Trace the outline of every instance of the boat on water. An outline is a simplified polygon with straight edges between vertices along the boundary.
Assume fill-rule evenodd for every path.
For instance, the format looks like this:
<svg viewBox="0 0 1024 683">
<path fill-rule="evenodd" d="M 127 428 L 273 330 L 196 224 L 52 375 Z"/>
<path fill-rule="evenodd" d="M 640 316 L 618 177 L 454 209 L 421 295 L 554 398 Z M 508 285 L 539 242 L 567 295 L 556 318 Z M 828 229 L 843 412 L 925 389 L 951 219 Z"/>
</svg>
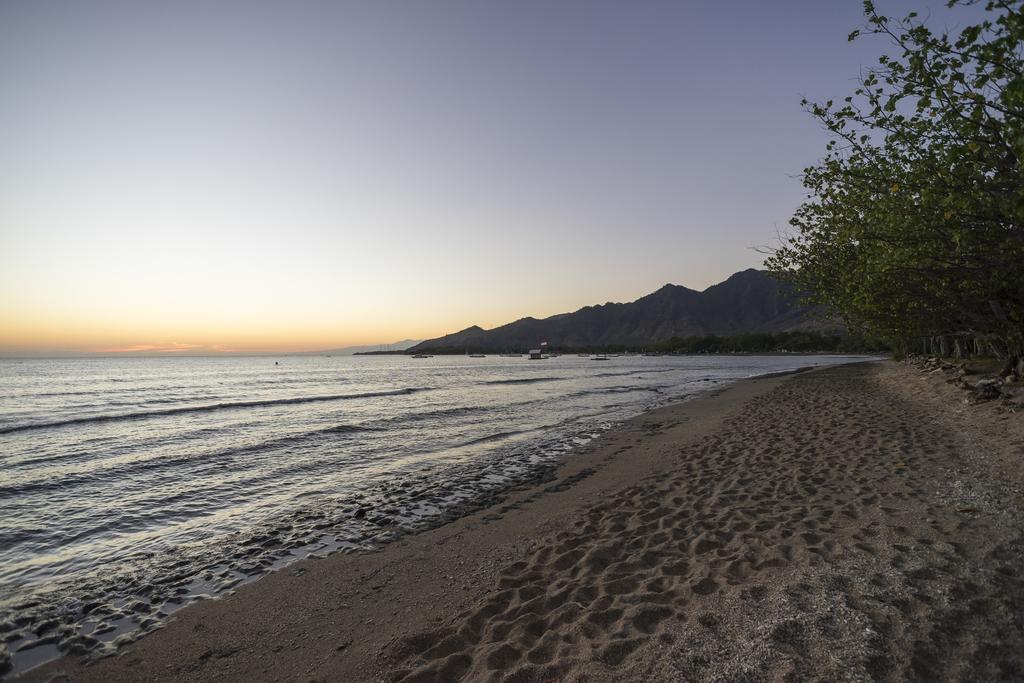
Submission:
<svg viewBox="0 0 1024 683">
<path fill-rule="evenodd" d="M 595 354 L 591 359 L 591 360 L 600 361 L 605 361 L 609 360 L 609 357 L 605 354 Z"/>
<path fill-rule="evenodd" d="M 484 354 L 468 354 L 468 357 L 473 358 L 484 358 L 487 356 Z"/>
<path fill-rule="evenodd" d="M 425 354 L 424 354 L 416 354 L 412 356 L 412 358 L 417 359 L 429 358 L 433 356 Z"/>
<path fill-rule="evenodd" d="M 547 359 L 549 356 L 543 353 L 541 349 L 531 349 L 529 352 L 529 359 L 534 360 Z"/>
</svg>

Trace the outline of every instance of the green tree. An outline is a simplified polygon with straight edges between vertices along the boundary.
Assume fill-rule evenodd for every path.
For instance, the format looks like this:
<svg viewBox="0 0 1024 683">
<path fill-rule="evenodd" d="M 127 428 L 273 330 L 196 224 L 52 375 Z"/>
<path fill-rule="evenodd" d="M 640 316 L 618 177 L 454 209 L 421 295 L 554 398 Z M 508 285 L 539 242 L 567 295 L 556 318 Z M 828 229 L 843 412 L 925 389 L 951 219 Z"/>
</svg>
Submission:
<svg viewBox="0 0 1024 683">
<path fill-rule="evenodd" d="M 877 66 L 864 72 L 854 93 L 842 102 L 802 103 L 831 135 L 823 160 L 803 173 L 807 199 L 790 221 L 794 230 L 766 260 L 767 267 L 793 282 L 811 302 L 823 304 L 843 317 L 854 331 L 914 344 L 982 344 L 1010 361 L 1007 366 L 1021 373 L 1024 347 L 1024 181 L 1020 160 L 1024 150 L 1024 20 L 1019 2 L 991 1 L 985 5 L 986 19 L 955 34 L 934 33 L 913 13 L 898 21 L 880 14 L 872 2 L 864 2 L 866 26 L 850 35 L 850 41 L 868 34 L 884 36 L 898 49 L 898 57 L 882 56 Z M 947 6 L 973 3 L 952 0 Z"/>
</svg>

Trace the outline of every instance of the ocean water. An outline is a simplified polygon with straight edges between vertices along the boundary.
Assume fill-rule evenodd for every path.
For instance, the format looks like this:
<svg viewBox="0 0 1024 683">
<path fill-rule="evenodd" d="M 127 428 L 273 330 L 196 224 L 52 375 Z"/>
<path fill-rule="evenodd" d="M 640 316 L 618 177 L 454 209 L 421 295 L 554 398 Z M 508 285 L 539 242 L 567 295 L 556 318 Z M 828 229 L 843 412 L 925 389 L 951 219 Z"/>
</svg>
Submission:
<svg viewBox="0 0 1024 683">
<path fill-rule="evenodd" d="M 167 615 L 196 599 L 217 595 L 304 556 L 370 550 L 400 535 L 439 524 L 486 503 L 511 486 L 544 478 L 572 449 L 632 415 L 751 376 L 853 360 L 845 356 L 614 357 L 602 362 L 570 355 L 547 359 L 377 356 L 373 357 L 262 357 L 0 360 L 0 637 L 0 673 L 15 674 L 67 651 L 103 654 L 159 625 Z"/>
</svg>

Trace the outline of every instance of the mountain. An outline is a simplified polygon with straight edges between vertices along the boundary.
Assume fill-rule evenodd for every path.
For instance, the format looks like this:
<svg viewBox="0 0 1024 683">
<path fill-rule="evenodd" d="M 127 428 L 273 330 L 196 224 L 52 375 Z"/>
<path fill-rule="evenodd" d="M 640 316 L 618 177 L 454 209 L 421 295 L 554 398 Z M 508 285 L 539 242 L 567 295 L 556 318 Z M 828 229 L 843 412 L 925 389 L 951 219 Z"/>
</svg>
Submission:
<svg viewBox="0 0 1024 683">
<path fill-rule="evenodd" d="M 403 351 L 421 343 L 423 340 L 416 340 L 409 339 L 387 344 L 352 346 L 342 348 L 319 351 L 315 352 L 316 355 L 353 355 L 357 353 L 362 353 L 378 351 Z"/>
<path fill-rule="evenodd" d="M 582 308 L 576 311 L 540 319 L 529 317 L 489 330 L 475 326 L 438 338 L 424 341 L 408 350 L 415 352 L 460 351 L 467 349 L 492 352 L 507 350 L 518 351 L 536 347 L 544 340 L 553 348 L 603 347 L 619 345 L 637 347 L 678 337 L 739 334 L 749 332 L 780 332 L 800 329 L 835 332 L 841 329 L 838 324 L 811 317 L 813 311 L 796 303 L 789 287 L 762 271 L 748 268 L 701 292 L 671 283 L 631 303 L 610 303 Z"/>
</svg>

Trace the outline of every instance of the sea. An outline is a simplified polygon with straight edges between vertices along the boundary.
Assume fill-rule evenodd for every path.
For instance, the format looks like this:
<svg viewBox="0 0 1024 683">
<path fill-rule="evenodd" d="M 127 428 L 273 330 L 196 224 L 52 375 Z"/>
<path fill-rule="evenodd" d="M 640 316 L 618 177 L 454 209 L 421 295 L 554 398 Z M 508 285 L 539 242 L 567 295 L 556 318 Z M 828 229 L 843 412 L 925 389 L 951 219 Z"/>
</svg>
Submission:
<svg viewBox="0 0 1024 683">
<path fill-rule="evenodd" d="M 168 615 L 196 600 L 216 597 L 298 559 L 341 552 L 370 552 L 405 534 L 436 526 L 492 502 L 511 487 L 543 480 L 576 449 L 626 419 L 657 406 L 690 399 L 743 378 L 862 359 L 854 356 L 614 356 L 602 361 L 570 354 L 550 358 L 435 356 L 378 356 L 337 356 L 0 359 L 0 675 L 12 676 L 67 652 L 103 656 L 165 622 Z"/>
</svg>

